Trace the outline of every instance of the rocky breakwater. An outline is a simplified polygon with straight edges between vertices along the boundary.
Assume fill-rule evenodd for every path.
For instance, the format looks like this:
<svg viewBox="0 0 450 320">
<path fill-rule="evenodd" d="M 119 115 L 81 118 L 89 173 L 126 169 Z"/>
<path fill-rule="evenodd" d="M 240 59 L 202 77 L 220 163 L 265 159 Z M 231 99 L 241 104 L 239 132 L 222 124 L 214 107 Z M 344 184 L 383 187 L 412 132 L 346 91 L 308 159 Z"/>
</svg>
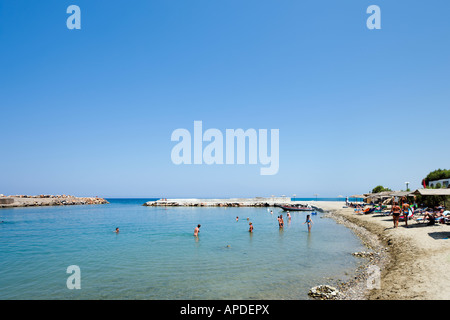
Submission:
<svg viewBox="0 0 450 320">
<path fill-rule="evenodd" d="M 96 197 L 76 197 L 68 195 L 39 195 L 35 196 L 23 195 L 6 196 L 0 195 L 0 208 L 26 207 L 41 206 L 51 206 L 74 205 L 83 205 L 106 204 L 110 202 L 102 198 Z"/>
<path fill-rule="evenodd" d="M 286 197 L 258 197 L 254 198 L 240 198 L 218 199 L 162 199 L 155 201 L 150 201 L 143 204 L 145 206 L 179 206 L 202 207 L 267 207 L 283 205 L 287 205 L 291 204 L 291 199 Z"/>
</svg>

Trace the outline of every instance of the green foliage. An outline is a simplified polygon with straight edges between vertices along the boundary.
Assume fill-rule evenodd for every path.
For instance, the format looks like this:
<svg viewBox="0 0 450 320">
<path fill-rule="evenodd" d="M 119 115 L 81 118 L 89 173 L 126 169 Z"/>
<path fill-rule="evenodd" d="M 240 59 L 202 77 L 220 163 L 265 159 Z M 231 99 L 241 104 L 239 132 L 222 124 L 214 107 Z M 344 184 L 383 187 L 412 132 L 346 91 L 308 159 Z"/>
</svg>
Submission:
<svg viewBox="0 0 450 320">
<path fill-rule="evenodd" d="M 432 208 L 443 205 L 445 206 L 449 206 L 450 202 L 450 196 L 425 196 L 417 195 L 415 199 L 415 202 L 420 206 L 422 206 Z"/>
<path fill-rule="evenodd" d="M 384 186 L 379 185 L 377 186 L 374 188 L 373 187 L 372 193 L 377 193 L 385 191 L 392 191 L 391 189 L 383 187 Z"/>
<path fill-rule="evenodd" d="M 431 181 L 450 178 L 450 170 L 444 169 L 438 169 L 429 173 L 425 178 L 426 185 L 428 185 L 428 182 Z"/>
</svg>

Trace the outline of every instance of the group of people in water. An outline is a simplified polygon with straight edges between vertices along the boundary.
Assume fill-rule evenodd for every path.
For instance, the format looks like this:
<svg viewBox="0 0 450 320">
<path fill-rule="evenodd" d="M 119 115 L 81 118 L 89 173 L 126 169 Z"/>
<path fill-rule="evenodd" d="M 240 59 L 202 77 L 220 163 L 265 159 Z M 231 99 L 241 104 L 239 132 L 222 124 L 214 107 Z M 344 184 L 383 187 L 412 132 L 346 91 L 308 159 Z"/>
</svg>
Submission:
<svg viewBox="0 0 450 320">
<path fill-rule="evenodd" d="M 308 228 L 308 232 L 312 231 L 311 230 L 312 223 L 313 223 L 310 216 L 311 215 L 307 215 L 306 220 L 303 224 L 307 224 Z M 284 227 L 284 223 L 283 216 L 281 215 L 277 217 L 277 219 L 279 224 L 279 228 L 283 228 Z M 289 221 L 291 221 L 291 216 L 289 211 L 287 211 L 287 216 Z M 271 212 L 272 214 L 272 211 Z"/>
<path fill-rule="evenodd" d="M 310 215 L 307 215 L 306 220 L 303 224 L 307 224 L 308 228 L 308 232 L 312 231 L 311 230 L 311 227 L 313 223 L 310 217 Z M 284 227 L 284 223 L 283 216 L 281 215 L 277 217 L 277 218 L 280 230 Z M 201 224 L 198 224 L 196 228 L 194 230 L 194 237 L 198 237 L 200 230 Z M 252 233 L 254 228 L 252 222 L 249 222 L 249 232 Z M 117 227 L 113 232 L 118 234 L 119 232 L 119 227 Z M 288 210 L 287 214 L 289 221 L 291 220 L 291 216 Z M 236 220 L 237 223 L 239 221 L 239 217 L 237 215 Z M 271 214 L 273 214 L 273 211 L 270 211 Z M 249 221 L 249 218 L 247 218 L 247 221 Z"/>
<path fill-rule="evenodd" d="M 307 215 L 306 220 L 303 224 L 307 224 L 308 230 L 310 233 L 313 222 L 310 216 L 311 215 Z M 284 226 L 284 223 L 283 216 L 281 215 L 277 217 L 278 225 L 279 223 L 279 227 L 281 230 Z M 198 225 L 194 230 L 194 236 L 197 237 L 200 231 L 199 229 L 201 226 L 199 223 Z M 254 228 L 252 222 L 249 222 L 249 232 L 252 233 Z M 288 210 L 287 215 L 289 221 L 291 220 L 291 216 Z M 236 220 L 237 223 L 239 221 L 239 217 L 237 215 Z M 270 213 L 273 214 L 273 212 L 271 209 Z M 247 218 L 247 221 L 249 221 L 249 218 Z"/>
</svg>

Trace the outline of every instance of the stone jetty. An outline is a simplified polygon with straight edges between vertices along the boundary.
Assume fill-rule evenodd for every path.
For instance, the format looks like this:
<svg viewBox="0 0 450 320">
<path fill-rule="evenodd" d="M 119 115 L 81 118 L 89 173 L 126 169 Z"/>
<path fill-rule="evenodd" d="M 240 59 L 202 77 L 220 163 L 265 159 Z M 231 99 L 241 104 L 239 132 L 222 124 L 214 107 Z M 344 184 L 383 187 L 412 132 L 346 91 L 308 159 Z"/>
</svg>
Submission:
<svg viewBox="0 0 450 320">
<path fill-rule="evenodd" d="M 0 195 L 0 208 L 28 207 L 39 206 L 50 206 L 73 205 L 83 205 L 106 204 L 110 202 L 102 198 L 94 197 L 76 197 L 68 195 L 39 195 L 35 196 L 23 195 L 16 195 L 8 196 Z"/>
<path fill-rule="evenodd" d="M 156 201 L 150 201 L 143 204 L 145 206 L 181 206 L 204 207 L 271 207 L 283 205 L 290 205 L 297 202 L 292 202 L 290 197 L 256 197 L 254 198 L 240 198 L 218 199 L 160 199 Z"/>
</svg>

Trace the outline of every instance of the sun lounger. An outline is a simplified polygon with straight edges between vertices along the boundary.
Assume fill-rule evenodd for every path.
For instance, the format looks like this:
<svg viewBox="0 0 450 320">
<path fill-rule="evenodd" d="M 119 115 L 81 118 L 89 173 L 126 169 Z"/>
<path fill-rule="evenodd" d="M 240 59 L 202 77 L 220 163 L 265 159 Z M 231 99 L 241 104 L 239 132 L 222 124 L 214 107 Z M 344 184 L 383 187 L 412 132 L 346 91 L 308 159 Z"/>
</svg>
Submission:
<svg viewBox="0 0 450 320">
<path fill-rule="evenodd" d="M 436 218 L 436 222 L 440 223 L 444 223 L 449 224 L 450 222 L 450 211 L 444 211 L 444 215 L 440 217 Z"/>
<path fill-rule="evenodd" d="M 414 213 L 410 210 L 409 209 L 408 216 L 408 220 L 413 220 L 415 217 Z M 399 218 L 400 221 L 404 221 L 405 220 L 405 216 L 403 215 L 402 214 Z"/>
<path fill-rule="evenodd" d="M 423 217 L 415 217 L 417 218 L 413 219 L 414 220 L 418 223 L 426 223 L 429 221 Z"/>
<path fill-rule="evenodd" d="M 433 218 L 431 219 L 423 217 L 418 217 L 414 219 L 417 223 L 431 225 L 436 225 L 434 224 L 439 223 L 439 218 Z"/>
<path fill-rule="evenodd" d="M 414 213 L 417 215 L 424 214 L 427 210 L 429 208 L 418 208 L 414 210 Z"/>
<path fill-rule="evenodd" d="M 436 223 L 444 223 L 445 219 L 445 218 L 446 217 L 443 216 L 435 218 Z"/>
<path fill-rule="evenodd" d="M 370 214 L 374 212 L 375 210 L 375 208 L 371 208 L 369 209 L 370 208 L 363 210 L 363 213 L 366 214 Z"/>
</svg>

